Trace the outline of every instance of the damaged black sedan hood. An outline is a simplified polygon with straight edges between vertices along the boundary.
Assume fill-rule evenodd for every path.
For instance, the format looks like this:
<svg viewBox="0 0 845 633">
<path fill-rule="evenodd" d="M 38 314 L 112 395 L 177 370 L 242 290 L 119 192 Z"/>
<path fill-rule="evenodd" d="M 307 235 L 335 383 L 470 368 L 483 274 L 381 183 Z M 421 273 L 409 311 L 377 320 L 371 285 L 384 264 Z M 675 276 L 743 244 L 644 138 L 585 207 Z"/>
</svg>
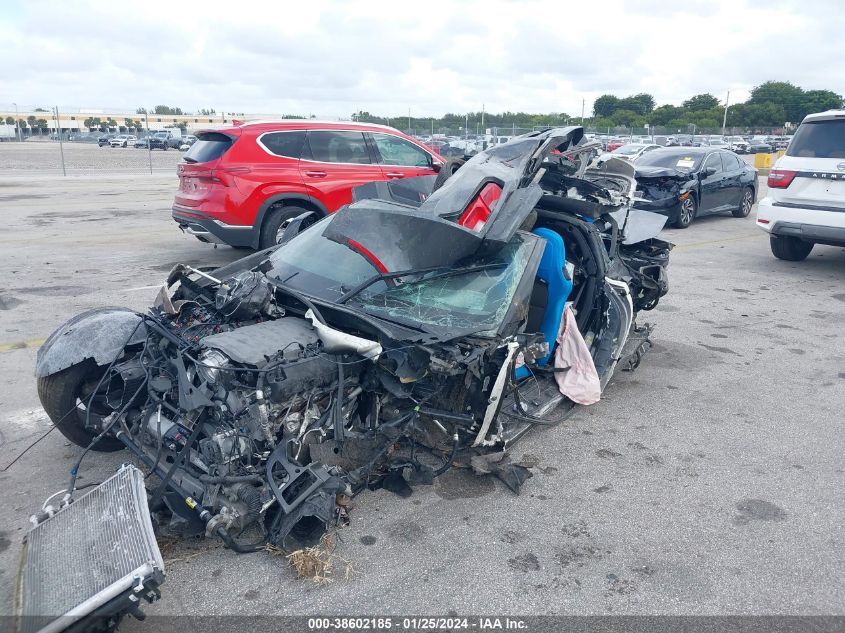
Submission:
<svg viewBox="0 0 845 633">
<path fill-rule="evenodd" d="M 689 171 L 669 167 L 649 166 L 642 165 L 635 168 L 635 177 L 639 180 L 657 178 L 668 178 L 677 179 L 685 181 L 690 180 L 692 177 Z"/>
</svg>

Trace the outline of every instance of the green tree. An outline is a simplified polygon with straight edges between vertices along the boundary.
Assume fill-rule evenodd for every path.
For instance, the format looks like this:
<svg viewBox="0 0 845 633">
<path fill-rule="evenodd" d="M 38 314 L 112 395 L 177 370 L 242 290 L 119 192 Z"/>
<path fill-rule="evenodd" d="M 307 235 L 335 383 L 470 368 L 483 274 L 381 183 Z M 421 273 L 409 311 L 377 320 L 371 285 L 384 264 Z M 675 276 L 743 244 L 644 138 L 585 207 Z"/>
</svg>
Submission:
<svg viewBox="0 0 845 633">
<path fill-rule="evenodd" d="M 781 126 L 788 119 L 783 106 L 773 103 L 746 103 L 743 108 L 744 116 L 744 124 L 749 127 L 754 128 Z"/>
<path fill-rule="evenodd" d="M 841 108 L 843 104 L 843 100 L 842 96 L 829 90 L 809 90 L 804 92 L 803 97 L 803 113 L 802 118 L 808 114 L 833 109 Z M 795 122 L 800 122 L 797 118 Z"/>
<path fill-rule="evenodd" d="M 640 93 L 635 95 L 629 96 L 619 100 L 619 109 L 625 109 L 633 111 L 643 115 L 650 113 L 655 108 L 655 101 L 652 95 L 645 93 Z"/>
<path fill-rule="evenodd" d="M 47 120 L 43 118 L 40 118 L 35 121 L 35 127 L 39 129 L 41 133 L 46 132 L 49 128 Z M 44 111 L 43 109 L 39 111 Z M 38 111 L 40 110 L 35 110 Z"/>
<path fill-rule="evenodd" d="M 31 115 L 27 117 L 27 122 L 30 128 L 35 128 L 36 126 L 36 117 L 33 115 Z"/>
<path fill-rule="evenodd" d="M 182 115 L 183 113 L 182 109 L 177 107 L 172 107 L 165 105 L 156 105 L 154 108 L 154 114 L 175 115 Z"/>
<path fill-rule="evenodd" d="M 685 114 L 685 110 L 683 108 L 666 104 L 654 109 L 649 118 L 651 123 L 658 126 L 663 126 L 667 125 L 669 121 L 680 118 Z"/>
<path fill-rule="evenodd" d="M 143 107 L 140 107 L 136 109 L 136 114 L 147 114 L 147 109 Z"/>
<path fill-rule="evenodd" d="M 5 123 L 8 125 L 14 125 L 15 121 L 13 117 L 9 116 L 8 115 L 5 119 Z"/>
<path fill-rule="evenodd" d="M 719 100 L 711 94 L 707 93 L 703 93 L 694 96 L 682 103 L 683 108 L 690 111 L 696 111 L 709 110 L 719 106 Z"/>
<path fill-rule="evenodd" d="M 596 128 L 600 130 L 606 130 L 615 126 L 613 120 L 608 117 L 597 117 L 592 120 L 592 127 Z"/>
<path fill-rule="evenodd" d="M 748 104 L 758 105 L 773 104 L 781 107 L 786 117 L 775 125 L 782 125 L 784 121 L 800 121 L 805 114 L 803 89 L 789 82 L 773 81 L 768 81 L 752 89 Z"/>
<path fill-rule="evenodd" d="M 594 117 L 609 117 L 613 115 L 615 111 L 620 108 L 619 102 L 621 101 L 614 95 L 605 94 L 600 96 L 594 101 L 593 108 Z"/>
<path fill-rule="evenodd" d="M 645 119 L 641 114 L 634 111 L 621 109 L 614 112 L 612 116 L 610 117 L 616 126 L 632 127 L 643 127 Z"/>
</svg>

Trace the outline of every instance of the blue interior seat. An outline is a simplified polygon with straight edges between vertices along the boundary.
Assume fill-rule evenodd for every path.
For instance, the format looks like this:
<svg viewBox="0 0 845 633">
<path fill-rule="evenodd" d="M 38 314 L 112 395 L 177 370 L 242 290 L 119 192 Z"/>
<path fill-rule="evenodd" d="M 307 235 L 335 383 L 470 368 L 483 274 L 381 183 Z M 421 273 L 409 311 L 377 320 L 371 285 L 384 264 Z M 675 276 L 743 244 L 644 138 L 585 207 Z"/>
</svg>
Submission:
<svg viewBox="0 0 845 633">
<path fill-rule="evenodd" d="M 553 230 L 546 228 L 538 228 L 532 232 L 547 241 L 538 270 L 528 318 L 529 330 L 541 332 L 549 346 L 549 354 L 537 360 L 536 365 L 546 365 L 551 357 L 559 329 L 565 304 L 572 290 L 573 283 L 565 275 L 566 252 L 562 237 Z M 516 378 L 521 379 L 530 376 L 529 370 L 524 366 L 516 369 Z"/>
</svg>

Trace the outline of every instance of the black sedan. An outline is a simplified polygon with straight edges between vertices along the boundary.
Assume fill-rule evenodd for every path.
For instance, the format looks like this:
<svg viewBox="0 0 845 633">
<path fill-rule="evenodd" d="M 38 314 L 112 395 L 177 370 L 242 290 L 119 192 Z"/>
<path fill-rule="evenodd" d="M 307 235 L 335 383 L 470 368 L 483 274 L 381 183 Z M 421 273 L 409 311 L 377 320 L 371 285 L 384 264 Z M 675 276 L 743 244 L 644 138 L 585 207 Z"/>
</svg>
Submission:
<svg viewBox="0 0 845 633">
<path fill-rule="evenodd" d="M 771 153 L 775 150 L 770 143 L 764 141 L 754 140 L 750 140 L 747 149 L 748 154 L 767 153 Z"/>
<path fill-rule="evenodd" d="M 636 171 L 637 197 L 634 207 L 667 215 L 670 223 L 677 228 L 685 228 L 698 216 L 730 211 L 734 217 L 747 217 L 755 201 L 757 190 L 757 171 L 729 151 L 702 147 L 698 148 L 661 148 L 643 155 L 634 165 Z"/>
</svg>

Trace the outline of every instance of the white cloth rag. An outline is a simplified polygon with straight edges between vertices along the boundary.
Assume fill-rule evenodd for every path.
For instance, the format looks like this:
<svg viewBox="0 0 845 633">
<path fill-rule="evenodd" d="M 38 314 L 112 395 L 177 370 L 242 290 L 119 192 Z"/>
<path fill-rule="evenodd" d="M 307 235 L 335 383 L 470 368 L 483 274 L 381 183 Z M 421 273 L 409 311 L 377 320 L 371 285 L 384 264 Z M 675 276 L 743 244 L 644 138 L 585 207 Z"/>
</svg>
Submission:
<svg viewBox="0 0 845 633">
<path fill-rule="evenodd" d="M 559 369 L 569 368 L 568 370 L 555 372 L 555 378 L 560 392 L 578 404 L 587 405 L 600 401 L 601 387 L 599 377 L 589 350 L 577 326 L 575 316 L 568 303 L 564 309 L 559 332 L 556 339 L 557 345 L 554 354 L 554 368 Z"/>
</svg>

